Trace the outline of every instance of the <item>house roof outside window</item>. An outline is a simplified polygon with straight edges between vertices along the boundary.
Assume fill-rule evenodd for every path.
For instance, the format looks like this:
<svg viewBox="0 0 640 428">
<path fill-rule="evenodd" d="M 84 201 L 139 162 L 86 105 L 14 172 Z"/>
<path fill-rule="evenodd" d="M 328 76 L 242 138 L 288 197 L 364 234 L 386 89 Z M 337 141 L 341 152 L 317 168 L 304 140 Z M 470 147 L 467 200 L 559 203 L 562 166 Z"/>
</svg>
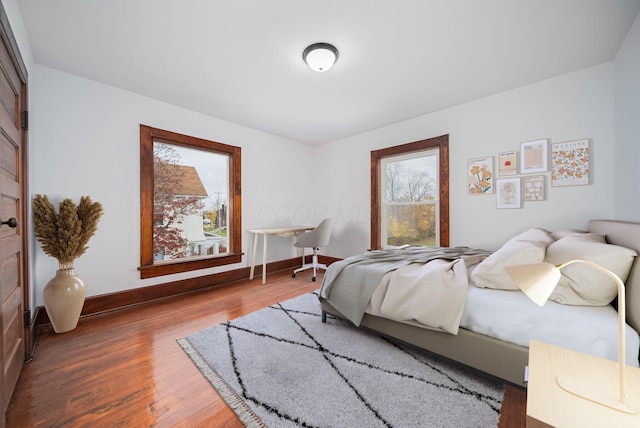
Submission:
<svg viewBox="0 0 640 428">
<path fill-rule="evenodd" d="M 183 165 L 172 165 L 172 167 L 177 169 L 175 176 L 177 179 L 175 183 L 174 191 L 173 196 L 193 197 L 198 197 L 205 198 L 209 196 L 205 188 L 195 167 Z"/>
</svg>

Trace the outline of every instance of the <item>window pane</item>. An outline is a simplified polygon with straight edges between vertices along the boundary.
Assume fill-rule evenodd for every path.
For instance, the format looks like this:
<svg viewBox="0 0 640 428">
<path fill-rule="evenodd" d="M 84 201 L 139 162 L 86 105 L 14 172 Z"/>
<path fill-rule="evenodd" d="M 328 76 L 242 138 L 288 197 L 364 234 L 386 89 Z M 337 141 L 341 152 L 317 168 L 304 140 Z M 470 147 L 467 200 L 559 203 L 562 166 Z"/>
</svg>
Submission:
<svg viewBox="0 0 640 428">
<path fill-rule="evenodd" d="M 157 141 L 153 142 L 154 163 L 154 182 L 153 249 L 154 261 L 179 260 L 228 253 L 228 214 L 227 205 L 229 176 L 229 155 L 202 150 L 188 148 Z"/>
<path fill-rule="evenodd" d="M 439 223 L 437 202 L 439 193 L 438 180 L 438 150 L 429 150 L 385 158 L 382 162 L 382 187 L 383 223 L 382 238 L 383 245 L 413 245 L 434 246 L 438 245 L 438 227 Z"/>
<path fill-rule="evenodd" d="M 438 222 L 436 210 L 437 204 L 421 204 L 401 205 L 394 204 L 386 206 L 385 212 L 386 224 L 387 245 L 408 245 L 431 246 L 437 246 L 437 228 Z"/>
</svg>

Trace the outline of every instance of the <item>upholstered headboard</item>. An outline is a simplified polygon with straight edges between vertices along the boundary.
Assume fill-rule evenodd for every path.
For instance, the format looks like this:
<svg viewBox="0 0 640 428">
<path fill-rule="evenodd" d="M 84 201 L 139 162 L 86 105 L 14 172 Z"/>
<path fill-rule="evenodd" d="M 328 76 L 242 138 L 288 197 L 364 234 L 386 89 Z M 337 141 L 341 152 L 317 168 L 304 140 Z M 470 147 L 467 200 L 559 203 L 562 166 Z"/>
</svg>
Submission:
<svg viewBox="0 0 640 428">
<path fill-rule="evenodd" d="M 618 221 L 606 220 L 591 220 L 588 225 L 587 231 L 597 233 L 604 234 L 608 243 L 633 249 L 640 254 L 640 223 Z M 638 267 L 640 256 L 635 261 L 625 284 L 626 288 L 626 315 L 627 323 L 637 331 L 640 332 L 640 268 Z"/>
</svg>

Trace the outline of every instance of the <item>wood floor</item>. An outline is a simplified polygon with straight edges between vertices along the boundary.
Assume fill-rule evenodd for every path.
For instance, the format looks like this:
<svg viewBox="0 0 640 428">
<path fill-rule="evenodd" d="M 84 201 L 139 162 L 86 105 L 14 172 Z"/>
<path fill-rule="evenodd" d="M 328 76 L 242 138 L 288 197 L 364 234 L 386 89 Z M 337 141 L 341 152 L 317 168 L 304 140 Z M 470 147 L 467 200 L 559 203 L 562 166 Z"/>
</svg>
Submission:
<svg viewBox="0 0 640 428">
<path fill-rule="evenodd" d="M 310 282 L 311 272 L 303 272 L 294 279 L 285 271 L 270 274 L 265 286 L 259 280 L 243 281 L 90 318 L 82 319 L 74 331 L 58 335 L 48 328 L 43 331 L 36 347 L 35 359 L 25 365 L 7 412 L 6 426 L 10 428 L 41 427 L 243 427 L 239 421 L 175 341 L 180 338 L 205 328 L 302 294 L 318 289 L 320 282 Z M 500 427 L 525 427 L 525 392 L 508 387 L 502 409 Z"/>
</svg>

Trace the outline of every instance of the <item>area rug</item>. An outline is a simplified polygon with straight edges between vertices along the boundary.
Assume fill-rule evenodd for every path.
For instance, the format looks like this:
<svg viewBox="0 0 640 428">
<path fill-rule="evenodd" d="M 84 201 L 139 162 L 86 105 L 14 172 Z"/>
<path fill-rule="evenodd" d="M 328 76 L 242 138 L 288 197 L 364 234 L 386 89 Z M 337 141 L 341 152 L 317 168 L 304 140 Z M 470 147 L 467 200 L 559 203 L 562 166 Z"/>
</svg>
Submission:
<svg viewBox="0 0 640 428">
<path fill-rule="evenodd" d="M 322 323 L 318 295 L 314 292 L 269 307 L 178 340 L 183 349 L 247 427 L 497 427 L 504 390 L 504 384 L 408 346 L 400 345 L 362 329 L 354 328 L 350 322 L 329 317 L 326 323 Z"/>
</svg>

